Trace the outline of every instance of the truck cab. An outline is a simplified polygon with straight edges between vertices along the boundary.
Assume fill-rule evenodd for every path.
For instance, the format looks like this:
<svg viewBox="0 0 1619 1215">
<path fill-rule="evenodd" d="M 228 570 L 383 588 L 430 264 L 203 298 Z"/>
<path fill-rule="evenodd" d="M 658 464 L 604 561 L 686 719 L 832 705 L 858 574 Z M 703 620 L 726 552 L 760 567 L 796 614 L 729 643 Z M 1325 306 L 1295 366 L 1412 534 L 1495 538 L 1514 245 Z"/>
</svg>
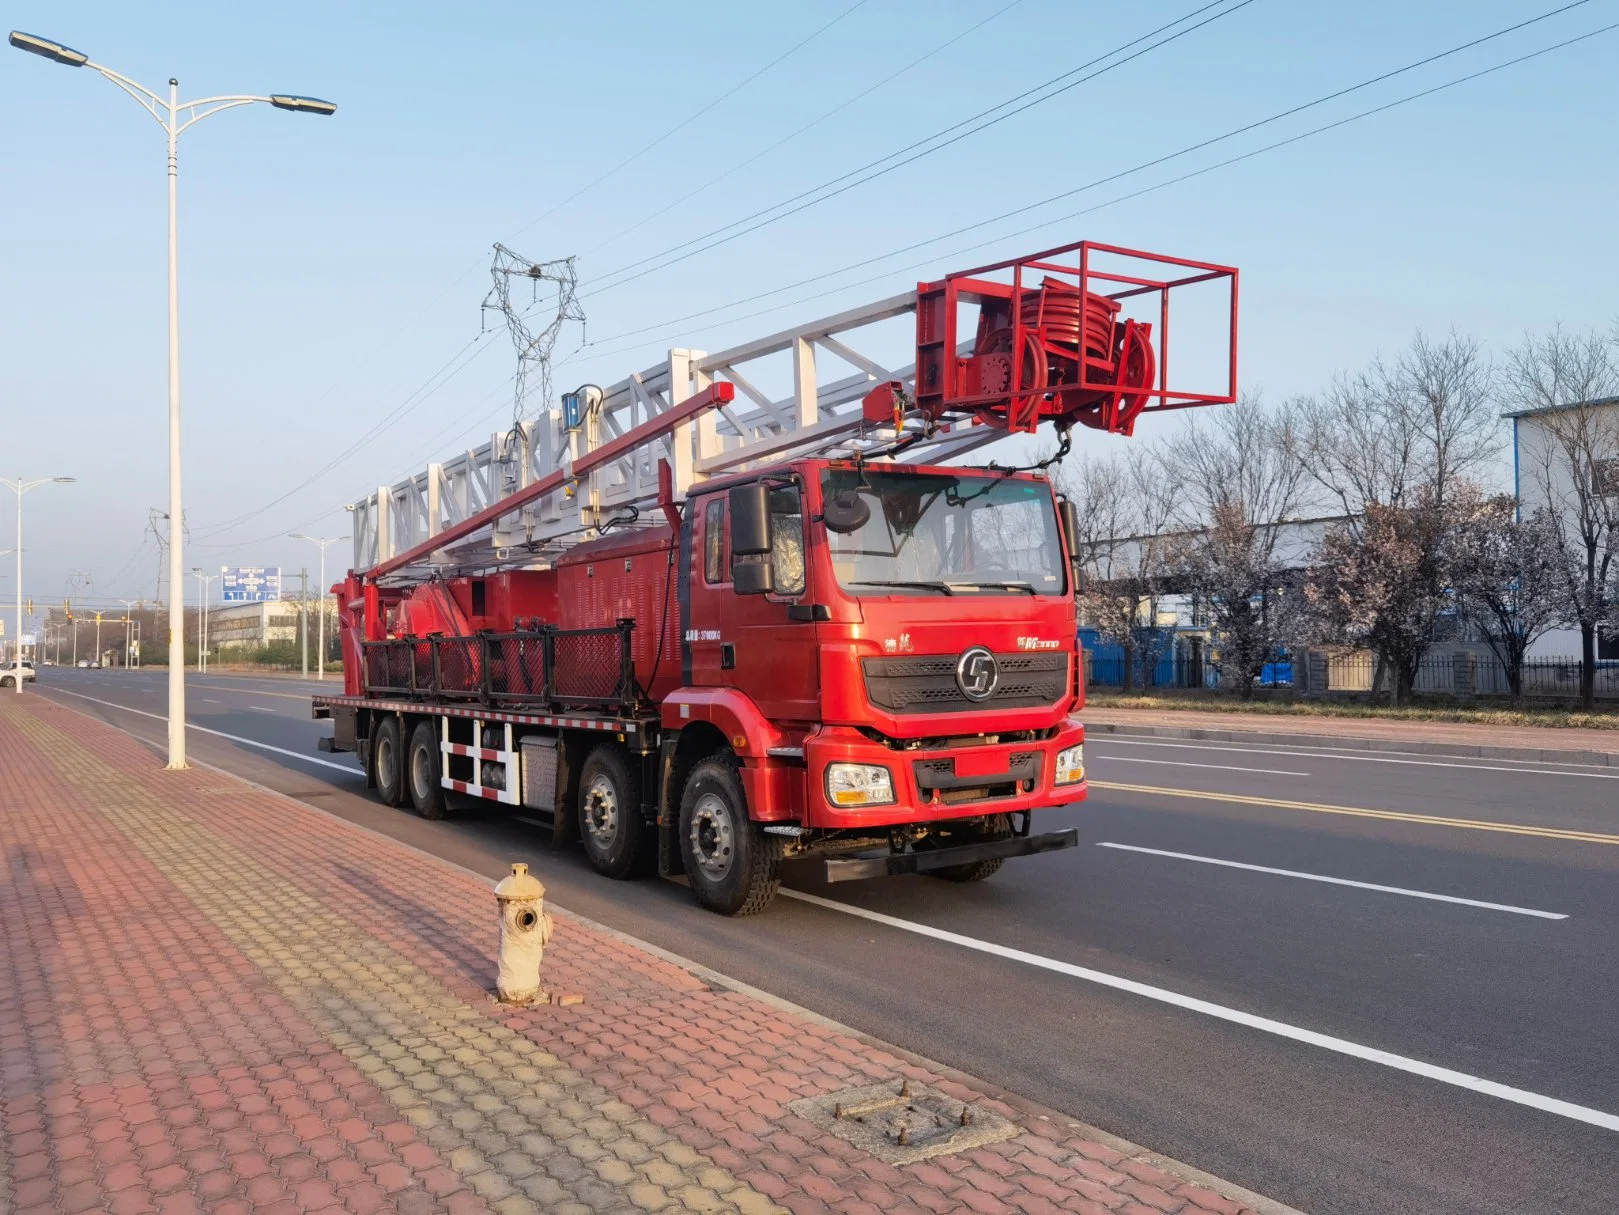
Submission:
<svg viewBox="0 0 1619 1215">
<path fill-rule="evenodd" d="M 750 817 L 792 830 L 798 848 L 855 849 L 875 837 L 898 848 L 987 843 L 1017 834 L 1028 835 L 1028 812 L 1085 797 L 1074 603 L 1059 513 L 1050 484 L 1037 474 L 809 459 L 776 469 L 702 486 L 685 507 L 681 597 L 682 679 L 661 701 L 665 728 L 678 732 L 695 717 L 718 723 L 738 751 Z"/>
</svg>

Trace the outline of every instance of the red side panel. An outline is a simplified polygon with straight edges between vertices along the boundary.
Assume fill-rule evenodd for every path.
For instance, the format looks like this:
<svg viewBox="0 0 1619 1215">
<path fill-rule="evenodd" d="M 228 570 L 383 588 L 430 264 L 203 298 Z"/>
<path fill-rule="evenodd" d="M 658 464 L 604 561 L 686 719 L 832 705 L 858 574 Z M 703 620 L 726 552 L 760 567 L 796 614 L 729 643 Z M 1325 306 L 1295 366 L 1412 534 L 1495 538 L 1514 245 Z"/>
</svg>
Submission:
<svg viewBox="0 0 1619 1215">
<path fill-rule="evenodd" d="M 621 618 L 633 619 L 632 656 L 638 681 L 658 701 L 679 684 L 681 664 L 678 571 L 670 556 L 675 550 L 675 535 L 670 529 L 662 527 L 616 535 L 576 547 L 560 562 L 557 570 L 558 624 L 563 630 L 613 626 Z"/>
</svg>

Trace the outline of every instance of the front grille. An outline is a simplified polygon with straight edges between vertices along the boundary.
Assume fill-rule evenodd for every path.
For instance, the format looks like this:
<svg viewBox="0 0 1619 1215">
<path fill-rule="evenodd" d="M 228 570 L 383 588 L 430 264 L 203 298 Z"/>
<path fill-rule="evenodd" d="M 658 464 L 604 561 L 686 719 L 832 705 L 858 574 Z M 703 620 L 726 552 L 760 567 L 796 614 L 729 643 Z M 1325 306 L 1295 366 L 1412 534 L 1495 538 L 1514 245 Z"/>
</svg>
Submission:
<svg viewBox="0 0 1619 1215">
<path fill-rule="evenodd" d="M 1001 675 L 995 693 L 984 701 L 973 701 L 960 691 L 955 679 L 957 655 L 867 658 L 862 661 L 868 699 L 873 705 L 897 713 L 912 713 L 1038 707 L 1054 704 L 1066 693 L 1069 657 L 1064 653 L 1019 653 L 995 654 Z"/>
</svg>

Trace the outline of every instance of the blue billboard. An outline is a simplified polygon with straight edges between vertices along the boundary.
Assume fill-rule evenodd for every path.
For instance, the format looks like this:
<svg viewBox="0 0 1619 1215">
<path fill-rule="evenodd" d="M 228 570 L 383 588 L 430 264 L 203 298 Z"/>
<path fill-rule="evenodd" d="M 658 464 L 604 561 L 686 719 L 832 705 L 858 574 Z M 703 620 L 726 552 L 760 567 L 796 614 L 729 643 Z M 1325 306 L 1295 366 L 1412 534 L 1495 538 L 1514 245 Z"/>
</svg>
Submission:
<svg viewBox="0 0 1619 1215">
<path fill-rule="evenodd" d="M 281 600 L 281 571 L 279 567 L 273 569 L 265 567 L 221 567 L 221 594 L 224 602 L 256 602 L 277 601 Z"/>
</svg>

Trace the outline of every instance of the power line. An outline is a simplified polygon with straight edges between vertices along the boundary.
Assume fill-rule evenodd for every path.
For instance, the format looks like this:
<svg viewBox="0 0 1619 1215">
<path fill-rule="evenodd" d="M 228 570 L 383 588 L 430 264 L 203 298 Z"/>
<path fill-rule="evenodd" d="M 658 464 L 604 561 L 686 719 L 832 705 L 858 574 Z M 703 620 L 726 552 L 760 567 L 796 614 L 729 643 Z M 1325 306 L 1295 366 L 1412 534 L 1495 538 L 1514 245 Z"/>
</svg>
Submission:
<svg viewBox="0 0 1619 1215">
<path fill-rule="evenodd" d="M 868 0 L 857 1 L 810 34 L 700 109 L 669 129 L 636 152 L 625 158 L 553 206 L 548 211 L 516 231 L 509 239 L 515 239 L 640 158 L 712 110 L 862 7 Z"/>
<path fill-rule="evenodd" d="M 424 384 L 408 396 L 385 417 L 375 424 L 370 432 L 360 437 L 305 479 L 278 497 L 252 510 L 200 531 L 199 535 L 215 535 L 248 520 L 277 505 L 319 480 L 345 460 L 375 440 L 387 426 L 411 413 L 475 360 L 489 344 L 487 340 L 495 331 L 489 330 L 476 335 L 447 360 Z M 474 352 L 463 359 L 469 350 Z M 458 360 L 462 361 L 449 370 Z"/>
<path fill-rule="evenodd" d="M 869 0 L 857 1 L 709 103 L 554 206 L 544 214 L 516 231 L 509 239 L 514 239 L 636 160 L 712 110 L 865 5 Z M 314 483 L 344 460 L 374 440 L 387 425 L 410 412 L 427 397 L 417 395 L 425 392 L 429 396 L 466 366 L 465 362 L 437 385 L 429 388 L 437 377 L 469 348 L 482 340 L 487 334 L 482 333 L 465 345 L 385 417 L 374 425 L 369 434 L 362 436 L 319 470 L 279 497 L 252 511 L 206 529 L 202 534 L 216 535 L 280 503 Z M 379 352 L 428 311 L 481 263 L 475 263 L 465 270 L 431 302 L 371 353 Z"/>
<path fill-rule="evenodd" d="M 1021 4 L 1025 0 L 1012 0 L 1001 8 L 980 19 L 899 69 L 874 83 L 742 161 L 714 176 L 705 176 L 700 185 L 584 252 L 587 257 L 612 244 L 698 195 L 712 188 L 747 167 L 899 78 Z"/>
<path fill-rule="evenodd" d="M 1082 185 L 979 221 L 851 263 L 837 269 L 821 273 L 766 291 L 646 326 L 599 339 L 600 343 L 614 342 L 728 310 L 845 274 L 1032 211 L 1077 194 L 1163 164 L 1311 109 L 1473 48 L 1584 5 L 1591 0 L 1575 1 L 1537 16 L 1458 45 L 1278 112 L 1120 171 L 1093 180 Z M 1061 220 L 1052 220 L 1023 231 L 995 238 L 999 240 L 1028 233 Z M 728 323 L 776 311 L 772 308 L 743 317 L 729 318 Z M 894 270 L 861 283 L 874 282 L 900 271 Z M 834 292 L 826 292 L 792 301 L 803 302 Z M 1150 188 L 1156 189 L 1185 179 L 1177 178 Z M 1421 93 L 1393 104 L 1401 104 L 1427 94 Z M 1449 87 L 1473 77 L 1464 77 L 1441 87 Z M 1089 213 L 1087 209 L 1062 218 L 1066 219 Z M 1313 134 L 1332 129 L 1330 125 L 1305 134 Z M 833 290 L 840 291 L 859 284 L 849 283 Z M 984 246 L 980 244 L 956 252 L 966 252 Z M 1371 110 L 1355 117 L 1363 117 L 1379 111 Z M 1567 43 L 1561 43 L 1547 50 L 1559 49 Z M 1114 201 L 1121 201 L 1137 196 L 1132 194 Z M 1239 159 L 1245 159 L 1257 153 L 1248 153 Z M 1499 66 L 1510 66 L 1515 60 Z M 924 261 L 917 266 L 931 264 Z"/>
<path fill-rule="evenodd" d="M 614 289 L 785 219 L 941 150 L 1127 64 L 1255 2 L 1243 0 L 1076 79 L 1069 79 L 1227 1 L 1215 0 L 1014 97 L 867 164 L 695 238 L 605 273 L 602 278 L 611 280 L 585 293 L 586 297 Z M 998 109 L 1007 111 L 992 118 Z"/>
</svg>

